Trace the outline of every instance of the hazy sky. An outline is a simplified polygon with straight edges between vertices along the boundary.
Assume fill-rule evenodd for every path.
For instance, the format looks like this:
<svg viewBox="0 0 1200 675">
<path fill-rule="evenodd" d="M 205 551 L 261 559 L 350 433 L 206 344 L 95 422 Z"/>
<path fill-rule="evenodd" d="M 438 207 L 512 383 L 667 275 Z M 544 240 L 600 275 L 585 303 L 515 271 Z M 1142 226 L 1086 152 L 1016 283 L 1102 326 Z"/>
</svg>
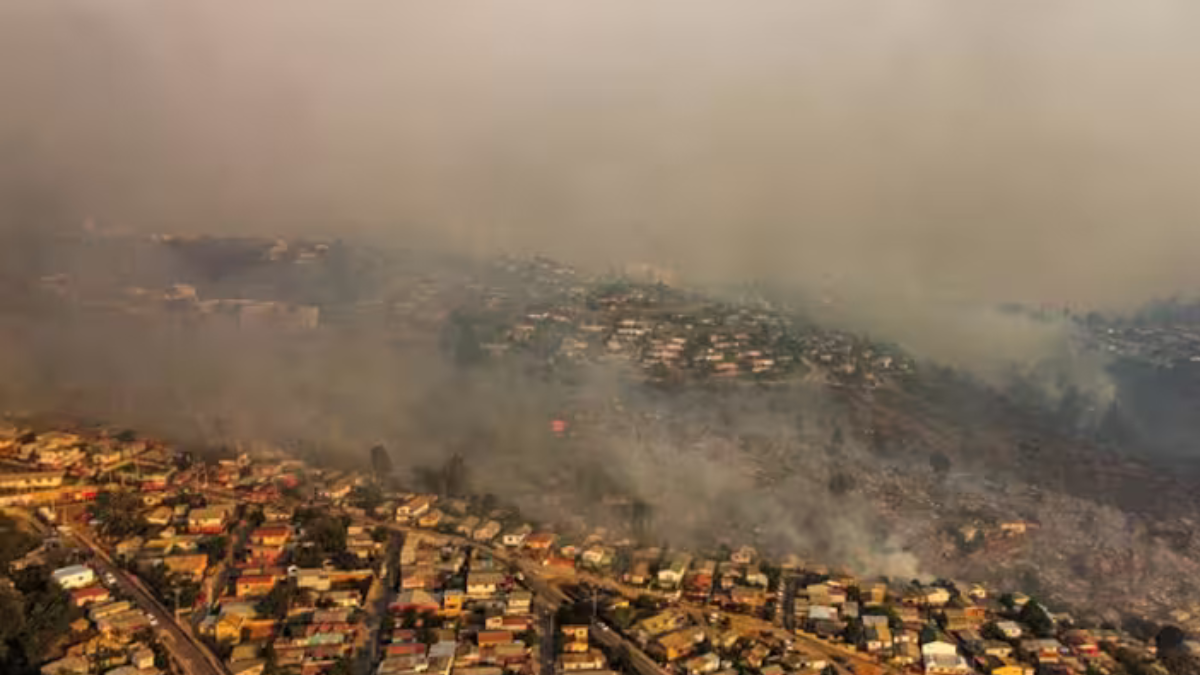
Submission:
<svg viewBox="0 0 1200 675">
<path fill-rule="evenodd" d="M 766 0 L 420 2 L 261 0 L 252 3 L 5 0 L 0 6 L 0 183 L 10 213 L 16 196 L 34 191 L 72 220 L 91 213 L 103 224 L 158 230 L 205 228 L 264 232 L 377 230 L 399 240 L 436 234 L 473 250 L 534 248 L 592 263 L 631 259 L 669 263 L 692 277 L 830 280 L 890 296 L 1119 303 L 1196 288 L 1200 273 L 1192 254 L 1200 240 L 1200 89 L 1194 82 L 1200 67 L 1200 6 L 1191 0 L 936 1 Z"/>
</svg>

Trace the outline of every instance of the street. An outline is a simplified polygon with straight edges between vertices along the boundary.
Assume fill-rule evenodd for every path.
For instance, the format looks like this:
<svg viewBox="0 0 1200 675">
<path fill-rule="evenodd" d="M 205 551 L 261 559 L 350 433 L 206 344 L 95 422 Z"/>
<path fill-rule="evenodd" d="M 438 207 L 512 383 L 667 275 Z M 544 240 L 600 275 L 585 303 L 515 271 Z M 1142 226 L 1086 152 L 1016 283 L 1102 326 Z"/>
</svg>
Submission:
<svg viewBox="0 0 1200 675">
<path fill-rule="evenodd" d="M 102 576 L 111 573 L 117 580 L 117 586 L 141 608 L 158 622 L 157 631 L 163 644 L 176 662 L 187 675 L 227 675 L 227 671 L 211 651 L 177 623 L 171 613 L 165 609 L 140 581 L 120 568 L 99 545 L 84 534 L 73 528 L 71 535 L 75 541 L 95 555 L 94 564 Z"/>
</svg>

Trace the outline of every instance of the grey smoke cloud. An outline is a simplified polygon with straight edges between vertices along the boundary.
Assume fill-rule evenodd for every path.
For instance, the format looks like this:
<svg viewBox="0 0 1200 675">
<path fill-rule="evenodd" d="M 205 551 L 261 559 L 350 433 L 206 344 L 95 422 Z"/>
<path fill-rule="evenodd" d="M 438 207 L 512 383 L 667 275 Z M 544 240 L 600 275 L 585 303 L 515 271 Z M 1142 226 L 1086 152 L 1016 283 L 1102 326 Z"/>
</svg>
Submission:
<svg viewBox="0 0 1200 675">
<path fill-rule="evenodd" d="M 470 250 L 537 249 L 595 265 L 635 258 L 671 264 L 694 280 L 754 275 L 809 284 L 836 276 L 871 290 L 902 288 L 966 300 L 1123 304 L 1194 288 L 1198 273 L 1187 252 L 1200 240 L 1200 199 L 1190 184 L 1200 159 L 1200 93 L 1189 84 L 1200 57 L 1188 30 L 1200 9 L 1182 0 L 1140 5 L 1118 2 L 760 2 L 751 7 L 715 2 L 492 3 L 262 2 L 250 6 L 12 1 L 0 8 L 0 145 L 5 178 L 35 185 L 72 217 L 143 230 L 362 230 L 393 239 L 434 238 Z"/>
</svg>

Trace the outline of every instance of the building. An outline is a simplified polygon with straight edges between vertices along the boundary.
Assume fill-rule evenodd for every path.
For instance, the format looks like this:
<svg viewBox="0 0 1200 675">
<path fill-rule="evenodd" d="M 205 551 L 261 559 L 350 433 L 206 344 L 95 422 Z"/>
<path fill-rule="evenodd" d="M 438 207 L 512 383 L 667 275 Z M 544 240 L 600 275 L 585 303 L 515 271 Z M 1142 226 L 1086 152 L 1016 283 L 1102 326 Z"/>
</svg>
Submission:
<svg viewBox="0 0 1200 675">
<path fill-rule="evenodd" d="M 61 486 L 63 481 L 63 472 L 47 471 L 45 472 L 25 472 L 0 474 L 0 490 L 15 490 L 13 491 L 56 488 Z"/>
<path fill-rule="evenodd" d="M 658 571 L 658 580 L 661 585 L 671 587 L 675 587 L 681 584 L 686 573 L 691 564 L 692 556 L 686 553 L 674 556 L 668 565 Z"/>
<path fill-rule="evenodd" d="M 274 587 L 277 579 L 271 575 L 243 575 L 237 579 L 235 584 L 236 596 L 240 598 L 266 596 Z"/>
<path fill-rule="evenodd" d="M 669 609 L 642 620 L 635 625 L 636 630 L 649 636 L 655 636 L 682 628 L 687 622 L 686 614 L 676 609 Z"/>
<path fill-rule="evenodd" d="M 163 558 L 163 564 L 170 573 L 186 576 L 194 580 L 198 580 L 202 578 L 208 566 L 208 554 L 198 553 L 200 554 L 189 554 L 173 555 Z"/>
<path fill-rule="evenodd" d="M 74 565 L 58 569 L 52 572 L 52 577 L 53 581 L 65 590 L 78 589 L 89 585 L 95 582 L 96 576 L 92 569 L 83 565 Z"/>
<path fill-rule="evenodd" d="M 590 649 L 585 652 L 562 654 L 559 658 L 559 669 L 563 672 L 595 671 L 603 669 L 605 665 L 605 659 L 603 653 L 598 649 Z"/>
<path fill-rule="evenodd" d="M 220 534 L 225 528 L 225 524 L 234 510 L 234 506 L 229 504 L 204 508 L 192 509 L 188 515 L 188 528 L 191 533 Z"/>
<path fill-rule="evenodd" d="M 111 598 L 110 592 L 102 586 L 96 585 L 76 589 L 71 592 L 72 600 L 77 607 L 84 607 L 92 604 L 108 602 Z"/>
<path fill-rule="evenodd" d="M 527 538 L 532 532 L 532 528 L 526 524 L 504 534 L 502 538 L 503 545 L 509 547 L 520 547 L 524 545 Z"/>
<path fill-rule="evenodd" d="M 693 626 L 660 636 L 652 645 L 652 649 L 662 656 L 666 661 L 674 661 L 689 655 L 695 650 L 698 644 L 704 640 L 705 632 L 703 628 Z"/>
<path fill-rule="evenodd" d="M 441 608 L 441 604 L 436 597 L 424 590 L 416 589 L 403 591 L 399 593 L 389 609 L 394 612 L 415 611 L 419 613 L 430 612 L 438 612 Z"/>
<path fill-rule="evenodd" d="M 514 639 L 513 633 L 509 631 L 492 631 L 484 630 L 477 633 L 477 643 L 480 648 L 504 644 L 512 643 Z"/>
<path fill-rule="evenodd" d="M 999 631 L 1008 639 L 1017 639 L 1021 637 L 1023 633 L 1023 627 L 1015 621 L 1003 620 L 995 622 L 994 626 Z"/>
<path fill-rule="evenodd" d="M 412 518 L 419 517 L 429 511 L 437 496 L 429 495 L 417 495 L 404 504 L 400 505 L 396 510 L 396 521 L 406 521 Z"/>
<path fill-rule="evenodd" d="M 709 673 L 715 673 L 720 667 L 720 658 L 714 652 L 710 652 L 703 655 L 695 657 L 686 661 L 683 665 L 684 669 L 688 675 L 705 675 Z"/>
<path fill-rule="evenodd" d="M 270 525 L 257 528 L 250 533 L 250 542 L 256 546 L 276 548 L 285 545 L 291 537 L 291 528 L 285 524 L 283 525 Z"/>
<path fill-rule="evenodd" d="M 505 577 L 502 573 L 492 572 L 472 572 L 468 574 L 467 583 L 467 591 L 468 595 L 474 598 L 483 598 L 492 596 L 496 593 L 499 585 L 504 582 Z"/>
<path fill-rule="evenodd" d="M 516 590 L 509 592 L 506 596 L 506 604 L 505 611 L 509 614 L 527 614 L 530 610 L 533 595 L 530 592 L 521 590 Z"/>
<path fill-rule="evenodd" d="M 431 529 L 437 527 L 443 519 L 444 515 L 442 511 L 438 509 L 431 509 L 417 519 L 418 526 Z"/>
<path fill-rule="evenodd" d="M 490 541 L 498 535 L 502 526 L 497 520 L 489 520 L 483 525 L 476 529 L 472 534 L 472 538 L 477 541 Z"/>
<path fill-rule="evenodd" d="M 922 659 L 926 675 L 965 675 L 972 672 L 967 662 L 958 652 L 955 644 L 942 640 L 935 640 L 921 646 Z"/>
</svg>

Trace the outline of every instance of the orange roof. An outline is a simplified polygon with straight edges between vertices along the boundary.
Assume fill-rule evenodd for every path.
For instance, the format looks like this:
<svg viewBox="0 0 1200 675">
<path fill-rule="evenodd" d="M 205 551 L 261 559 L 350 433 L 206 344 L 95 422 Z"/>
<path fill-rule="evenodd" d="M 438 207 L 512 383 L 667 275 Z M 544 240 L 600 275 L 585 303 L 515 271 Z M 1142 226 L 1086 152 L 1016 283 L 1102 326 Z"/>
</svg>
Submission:
<svg viewBox="0 0 1200 675">
<path fill-rule="evenodd" d="M 557 537 L 553 532 L 538 532 L 528 536 L 525 541 L 526 546 L 534 548 L 547 547 L 553 544 Z"/>
<path fill-rule="evenodd" d="M 291 528 L 286 525 L 275 525 L 273 526 L 265 526 L 257 528 L 251 532 L 251 538 L 271 538 L 285 536 L 290 536 L 291 532 Z"/>
<path fill-rule="evenodd" d="M 482 645 L 487 644 L 496 644 L 512 642 L 514 638 L 512 631 L 497 630 L 499 631 L 482 631 L 478 633 L 477 638 L 478 644 Z"/>
<path fill-rule="evenodd" d="M 273 576 L 253 575 L 246 575 L 238 578 L 236 583 L 239 585 L 274 585 L 276 580 Z"/>
</svg>

